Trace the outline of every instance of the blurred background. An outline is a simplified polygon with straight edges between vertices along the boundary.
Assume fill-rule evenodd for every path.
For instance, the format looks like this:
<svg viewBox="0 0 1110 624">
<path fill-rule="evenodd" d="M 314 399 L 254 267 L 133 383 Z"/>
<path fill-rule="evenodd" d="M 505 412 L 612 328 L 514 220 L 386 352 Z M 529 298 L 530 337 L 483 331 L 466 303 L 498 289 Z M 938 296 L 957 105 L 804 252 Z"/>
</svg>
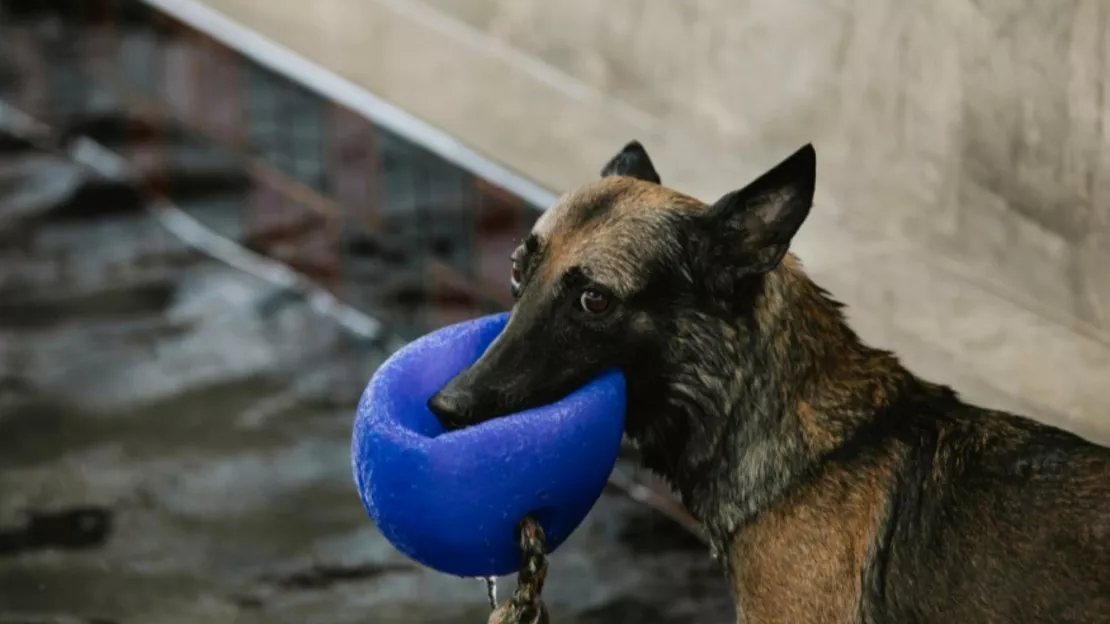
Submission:
<svg viewBox="0 0 1110 624">
<path fill-rule="evenodd" d="M 1110 444 L 1110 148 L 1110 7 L 1097 0 L 1036 2 L 849 0 L 560 1 L 428 0 L 0 0 L 0 624 L 62 622 L 484 622 L 488 611 L 483 584 L 429 572 L 404 559 L 379 535 L 357 501 L 349 466 L 350 425 L 363 384 L 390 351 L 436 326 L 506 308 L 508 253 L 557 193 L 593 178 L 610 155 L 633 137 L 646 144 L 666 184 L 708 201 L 743 184 L 807 141 L 819 152 L 817 202 L 795 248 L 814 278 L 848 304 L 851 321 L 866 339 L 897 351 L 918 373 L 953 385 L 972 400 L 1020 412 Z M 545 596 L 557 622 L 731 622 L 728 590 L 683 510 L 628 457 L 588 520 L 553 558 Z"/>
</svg>

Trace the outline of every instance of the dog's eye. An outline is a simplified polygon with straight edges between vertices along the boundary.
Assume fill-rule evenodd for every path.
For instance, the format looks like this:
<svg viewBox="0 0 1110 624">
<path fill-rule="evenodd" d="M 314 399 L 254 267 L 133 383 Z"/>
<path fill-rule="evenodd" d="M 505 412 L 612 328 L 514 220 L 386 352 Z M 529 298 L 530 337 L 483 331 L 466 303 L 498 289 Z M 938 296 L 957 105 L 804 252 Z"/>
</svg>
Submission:
<svg viewBox="0 0 1110 624">
<path fill-rule="evenodd" d="M 517 289 L 520 287 L 523 276 L 523 271 L 518 260 L 514 259 L 513 258 L 510 272 L 511 286 L 512 288 Z"/>
<path fill-rule="evenodd" d="M 605 312 L 610 308 L 611 302 L 609 296 L 599 291 L 592 289 L 587 289 L 582 292 L 579 302 L 582 309 L 591 314 L 601 314 Z"/>
</svg>

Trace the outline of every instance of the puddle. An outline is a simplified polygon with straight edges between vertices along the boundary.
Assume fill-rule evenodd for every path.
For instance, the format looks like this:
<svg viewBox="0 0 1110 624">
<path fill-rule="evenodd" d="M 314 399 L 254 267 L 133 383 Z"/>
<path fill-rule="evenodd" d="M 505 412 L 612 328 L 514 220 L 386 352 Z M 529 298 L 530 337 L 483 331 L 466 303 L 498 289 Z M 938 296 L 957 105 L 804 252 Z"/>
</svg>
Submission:
<svg viewBox="0 0 1110 624">
<path fill-rule="evenodd" d="M 8 528 L 0 528 L 0 557 L 17 555 L 25 552 L 48 549 L 61 550 L 78 550 L 98 548 L 104 545 L 111 532 L 112 511 L 96 507 L 83 507 L 46 513 L 40 512 L 32 513 L 23 526 Z"/>
</svg>

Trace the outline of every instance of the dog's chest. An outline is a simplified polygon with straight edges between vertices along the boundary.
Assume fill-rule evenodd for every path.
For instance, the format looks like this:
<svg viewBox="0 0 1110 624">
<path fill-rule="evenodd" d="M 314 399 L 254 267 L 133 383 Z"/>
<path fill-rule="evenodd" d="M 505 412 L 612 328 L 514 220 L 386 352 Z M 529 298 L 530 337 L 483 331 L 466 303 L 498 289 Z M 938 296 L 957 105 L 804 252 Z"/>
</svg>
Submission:
<svg viewBox="0 0 1110 624">
<path fill-rule="evenodd" d="M 876 534 L 885 514 L 885 492 L 873 482 L 848 483 L 835 479 L 792 494 L 785 500 L 766 510 L 737 532 L 729 548 L 729 569 L 740 622 L 765 624 L 805 622 L 827 624 L 844 624 L 860 622 L 863 580 Z"/>
</svg>

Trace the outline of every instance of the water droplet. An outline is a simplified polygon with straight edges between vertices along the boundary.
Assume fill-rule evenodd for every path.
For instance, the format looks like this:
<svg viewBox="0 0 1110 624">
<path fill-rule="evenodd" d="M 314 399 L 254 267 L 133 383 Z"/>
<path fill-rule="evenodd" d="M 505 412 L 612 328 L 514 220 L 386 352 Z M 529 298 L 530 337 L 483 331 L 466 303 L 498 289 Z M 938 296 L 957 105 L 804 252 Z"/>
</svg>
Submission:
<svg viewBox="0 0 1110 624">
<path fill-rule="evenodd" d="M 497 582 L 496 577 L 492 576 L 482 578 L 486 585 L 488 599 L 492 610 L 496 609 L 497 605 Z"/>
</svg>

